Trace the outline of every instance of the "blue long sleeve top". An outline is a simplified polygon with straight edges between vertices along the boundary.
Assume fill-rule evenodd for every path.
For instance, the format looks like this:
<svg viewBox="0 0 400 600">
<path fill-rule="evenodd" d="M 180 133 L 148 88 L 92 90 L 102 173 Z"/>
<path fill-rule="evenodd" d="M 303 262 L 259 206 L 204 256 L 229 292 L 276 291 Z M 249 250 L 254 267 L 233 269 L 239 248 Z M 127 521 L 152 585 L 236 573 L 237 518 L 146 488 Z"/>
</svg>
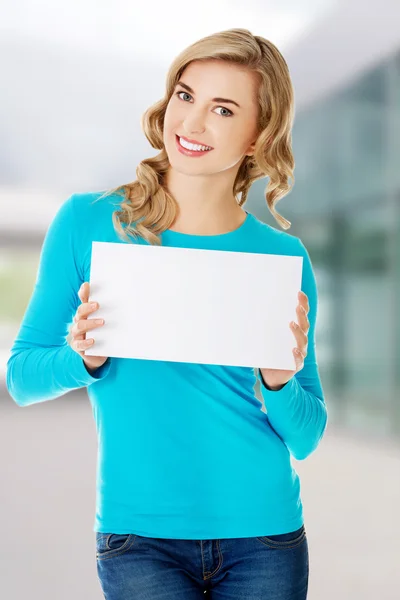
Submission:
<svg viewBox="0 0 400 600">
<path fill-rule="evenodd" d="M 263 223 L 249 212 L 239 229 L 220 235 L 194 235 L 168 230 L 161 233 L 162 245 L 190 248 L 303 256 L 302 290 L 308 297 L 310 310 L 307 354 L 303 367 L 278 391 L 267 389 L 256 364 L 253 368 L 111 357 L 98 369 L 89 374 L 81 356 L 70 347 L 67 337 L 80 301 L 78 291 L 84 281 L 89 281 L 92 241 L 125 243 L 114 230 L 111 216 L 121 200 L 121 196 L 111 195 L 99 200 L 100 192 L 73 194 L 61 204 L 45 235 L 35 284 L 7 363 L 6 386 L 12 398 L 21 407 L 55 399 L 74 389 L 86 388 L 93 412 L 98 438 L 96 489 L 96 509 L 93 530 L 105 533 L 131 533 L 158 538 L 209 539 L 273 535 L 297 530 L 304 523 L 299 477 L 290 459 L 304 460 L 316 449 L 326 428 L 327 412 L 317 364 L 315 334 L 318 301 L 316 281 L 308 252 L 300 239 Z M 265 408 L 254 392 L 258 377 Z M 149 243 L 139 237 L 131 243 Z"/>
</svg>

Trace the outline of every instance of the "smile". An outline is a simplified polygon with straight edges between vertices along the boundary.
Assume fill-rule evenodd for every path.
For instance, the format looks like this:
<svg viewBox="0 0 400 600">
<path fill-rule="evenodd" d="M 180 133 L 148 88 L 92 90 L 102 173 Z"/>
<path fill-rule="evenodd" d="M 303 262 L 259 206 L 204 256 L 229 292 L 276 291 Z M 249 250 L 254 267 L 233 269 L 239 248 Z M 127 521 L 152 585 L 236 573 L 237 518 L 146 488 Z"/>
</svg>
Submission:
<svg viewBox="0 0 400 600">
<path fill-rule="evenodd" d="M 208 146 L 204 146 L 192 144 L 188 142 L 176 135 L 176 142 L 178 150 L 183 154 L 187 156 L 202 156 L 214 149 Z"/>
</svg>

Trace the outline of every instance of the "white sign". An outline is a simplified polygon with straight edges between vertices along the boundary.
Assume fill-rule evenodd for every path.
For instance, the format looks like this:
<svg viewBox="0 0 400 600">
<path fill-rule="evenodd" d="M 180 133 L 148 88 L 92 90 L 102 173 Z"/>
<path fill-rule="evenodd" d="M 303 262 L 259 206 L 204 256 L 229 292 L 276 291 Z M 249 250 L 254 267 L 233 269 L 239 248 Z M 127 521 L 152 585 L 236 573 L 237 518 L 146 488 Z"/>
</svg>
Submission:
<svg viewBox="0 0 400 600">
<path fill-rule="evenodd" d="M 301 289 L 303 257 L 246 252 L 223 251 L 94 241 L 92 247 L 89 301 L 98 301 L 99 309 L 89 318 L 104 318 L 105 324 L 85 334 L 95 340 L 93 346 L 85 351 L 86 355 L 238 366 L 296 370 L 292 349 L 298 345 L 289 321 L 297 321 L 298 293 Z"/>
</svg>

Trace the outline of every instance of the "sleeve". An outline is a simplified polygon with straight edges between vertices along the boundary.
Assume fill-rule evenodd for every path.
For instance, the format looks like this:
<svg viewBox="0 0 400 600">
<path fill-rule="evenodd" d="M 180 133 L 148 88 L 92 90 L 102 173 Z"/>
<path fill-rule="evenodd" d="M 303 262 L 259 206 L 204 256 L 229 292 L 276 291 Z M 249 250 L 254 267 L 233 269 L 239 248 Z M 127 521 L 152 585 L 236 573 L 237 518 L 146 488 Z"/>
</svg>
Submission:
<svg viewBox="0 0 400 600">
<path fill-rule="evenodd" d="M 105 377 L 110 369 L 110 358 L 98 369 L 91 374 L 87 370 L 82 357 L 69 346 L 67 339 L 69 328 L 80 302 L 78 292 L 84 278 L 79 267 L 76 241 L 79 237 L 79 224 L 75 221 L 74 204 L 74 193 L 59 208 L 46 233 L 41 251 L 35 285 L 16 338 L 13 343 L 6 368 L 6 384 L 9 394 L 20 407 L 57 398 L 72 390 L 87 386 Z"/>
<path fill-rule="evenodd" d="M 258 368 L 258 374 L 261 392 L 264 401 L 268 419 L 272 427 L 286 445 L 293 456 L 298 460 L 304 460 L 316 449 L 325 431 L 327 424 L 327 410 L 323 391 L 319 375 L 316 353 L 315 335 L 318 304 L 317 284 L 308 252 L 300 239 L 296 238 L 300 245 L 300 251 L 303 258 L 303 266 L 301 290 L 307 295 L 309 303 L 309 311 L 308 315 L 309 324 L 307 355 L 305 359 L 303 368 L 294 375 L 280 390 L 274 391 L 269 389 L 266 385 Z"/>
</svg>

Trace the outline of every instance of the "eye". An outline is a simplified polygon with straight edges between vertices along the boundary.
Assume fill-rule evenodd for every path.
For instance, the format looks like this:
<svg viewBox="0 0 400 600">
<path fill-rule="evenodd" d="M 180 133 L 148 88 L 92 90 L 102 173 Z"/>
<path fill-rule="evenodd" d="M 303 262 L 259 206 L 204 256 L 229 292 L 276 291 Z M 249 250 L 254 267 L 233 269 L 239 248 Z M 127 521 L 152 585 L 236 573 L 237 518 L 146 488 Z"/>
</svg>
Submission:
<svg viewBox="0 0 400 600">
<path fill-rule="evenodd" d="M 181 95 L 182 93 L 188 95 L 186 96 L 190 96 L 191 95 L 184 91 L 179 91 L 175 94 L 179 97 L 180 93 Z"/>
<path fill-rule="evenodd" d="M 228 117 L 233 116 L 234 113 L 225 107 L 221 106 L 216 107 L 219 108 L 228 112 L 228 114 L 223 114 L 219 116 Z M 190 94 L 185 91 L 177 91 L 175 95 L 179 97 L 181 100 L 180 95 L 181 94 L 185 94 L 190 97 L 192 97 Z"/>
</svg>

